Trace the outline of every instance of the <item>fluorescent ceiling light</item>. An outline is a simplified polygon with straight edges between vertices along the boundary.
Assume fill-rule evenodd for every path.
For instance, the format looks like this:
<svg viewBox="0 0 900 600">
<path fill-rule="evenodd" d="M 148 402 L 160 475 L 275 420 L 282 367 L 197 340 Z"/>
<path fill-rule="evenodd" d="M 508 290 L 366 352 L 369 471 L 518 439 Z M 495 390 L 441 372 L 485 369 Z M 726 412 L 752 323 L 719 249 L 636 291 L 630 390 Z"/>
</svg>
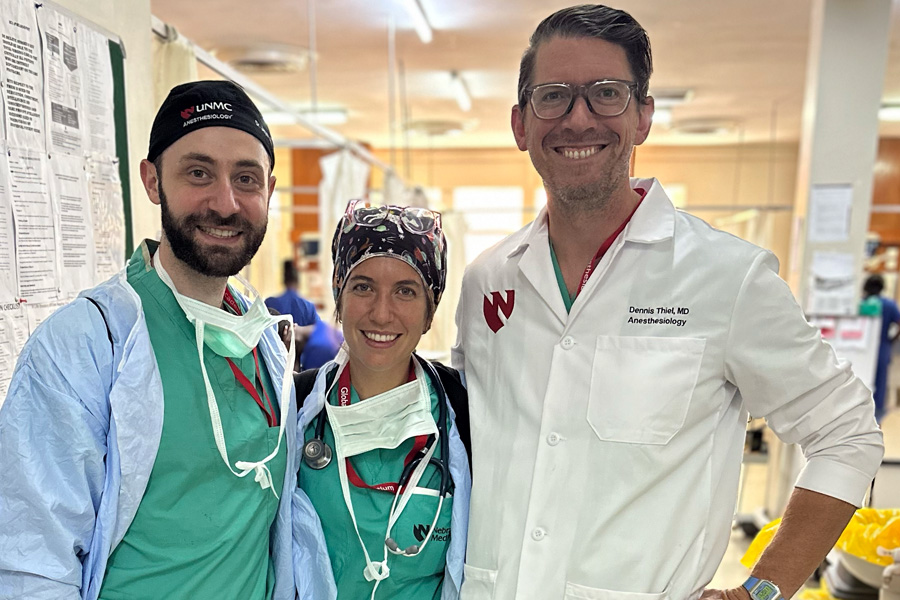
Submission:
<svg viewBox="0 0 900 600">
<path fill-rule="evenodd" d="M 693 90 L 686 88 L 664 88 L 662 89 L 654 89 L 649 91 L 649 95 L 654 98 L 656 108 L 667 108 L 690 101 L 693 97 Z"/>
<path fill-rule="evenodd" d="M 433 37 L 431 27 L 418 0 L 400 0 L 401 4 L 407 12 L 413 22 L 413 26 L 422 42 L 426 44 L 431 42 Z"/>
<path fill-rule="evenodd" d="M 348 120 L 348 114 L 346 109 L 342 108 L 332 108 L 320 109 L 314 112 L 305 108 L 296 110 L 301 116 L 314 122 L 321 125 L 340 125 L 345 124 Z M 296 123 L 295 117 L 292 113 L 281 111 L 274 112 L 263 112 L 263 117 L 269 126 L 282 125 L 291 125 Z"/>
<path fill-rule="evenodd" d="M 732 121 L 720 119 L 694 119 L 696 120 L 677 121 L 670 126 L 673 133 L 688 135 L 705 136 L 726 135 L 732 133 L 736 127 L 736 123 Z"/>
<path fill-rule="evenodd" d="M 451 71 L 451 85 L 453 94 L 461 110 L 465 112 L 471 111 L 472 101 L 467 86 L 462 78 L 456 71 Z"/>
<path fill-rule="evenodd" d="M 887 105 L 882 105 L 879 111 L 879 118 L 881 121 L 894 122 L 900 122 L 900 105 L 896 104 L 889 104 Z"/>
<path fill-rule="evenodd" d="M 672 113 L 670 108 L 657 106 L 654 111 L 652 119 L 653 123 L 663 125 L 667 125 L 671 124 L 672 120 Z"/>
<path fill-rule="evenodd" d="M 458 121 L 446 120 L 433 119 L 429 120 L 421 120 L 411 121 L 406 124 L 406 130 L 414 134 L 432 137 L 436 136 L 453 135 L 461 134 L 465 128 L 464 124 Z"/>
</svg>

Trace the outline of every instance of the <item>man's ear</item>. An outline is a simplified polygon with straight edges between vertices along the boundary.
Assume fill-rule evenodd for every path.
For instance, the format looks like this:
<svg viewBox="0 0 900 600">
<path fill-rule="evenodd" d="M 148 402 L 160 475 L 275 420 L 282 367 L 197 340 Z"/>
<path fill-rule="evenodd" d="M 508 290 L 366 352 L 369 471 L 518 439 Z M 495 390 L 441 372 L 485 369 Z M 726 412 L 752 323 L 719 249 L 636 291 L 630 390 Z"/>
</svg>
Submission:
<svg viewBox="0 0 900 600">
<path fill-rule="evenodd" d="M 268 183 L 268 193 L 267 204 L 268 204 L 275 190 L 276 184 L 276 178 L 274 175 L 270 175 Z"/>
<path fill-rule="evenodd" d="M 147 159 L 143 159 L 140 164 L 140 175 L 146 192 L 151 202 L 157 205 L 160 205 L 159 190 L 159 174 L 154 164 Z"/>
<path fill-rule="evenodd" d="M 644 102 L 639 105 L 639 109 L 638 124 L 635 136 L 634 145 L 640 145 L 647 139 L 652 125 L 652 119 L 655 108 L 655 102 L 653 97 L 648 96 Z"/>
<path fill-rule="evenodd" d="M 513 105 L 511 113 L 511 127 L 518 147 L 520 151 L 527 151 L 527 145 L 524 121 L 525 115 L 518 105 Z"/>
</svg>

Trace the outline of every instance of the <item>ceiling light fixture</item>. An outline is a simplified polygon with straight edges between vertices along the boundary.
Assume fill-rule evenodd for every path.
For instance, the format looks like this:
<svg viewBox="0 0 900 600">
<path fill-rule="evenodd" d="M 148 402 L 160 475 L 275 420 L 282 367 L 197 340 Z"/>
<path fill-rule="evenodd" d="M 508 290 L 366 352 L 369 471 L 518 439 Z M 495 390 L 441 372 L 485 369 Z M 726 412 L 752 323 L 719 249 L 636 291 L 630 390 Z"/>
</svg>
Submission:
<svg viewBox="0 0 900 600">
<path fill-rule="evenodd" d="M 406 129 L 411 133 L 418 135 L 433 137 L 433 136 L 458 135 L 462 133 L 466 127 L 463 123 L 458 121 L 434 119 L 430 120 L 414 120 L 406 124 Z"/>
<path fill-rule="evenodd" d="M 688 88 L 664 88 L 662 89 L 653 89 L 649 91 L 649 95 L 654 98 L 656 108 L 668 108 L 688 102 L 693 98 L 693 90 Z"/>
<path fill-rule="evenodd" d="M 451 71 L 451 85 L 453 94 L 460 109 L 465 112 L 470 111 L 472 106 L 472 100 L 466 84 L 457 71 Z"/>
<path fill-rule="evenodd" d="M 671 131 L 678 134 L 698 136 L 719 136 L 734 133 L 737 124 L 733 121 L 725 119 L 695 119 L 691 120 L 683 120 L 671 123 Z"/>
<path fill-rule="evenodd" d="M 346 109 L 342 108 L 332 108 L 318 109 L 315 112 L 307 108 L 298 108 L 297 113 L 301 116 L 314 122 L 321 125 L 340 125 L 345 124 L 348 120 L 348 114 Z M 287 125 L 292 125 L 296 123 L 296 119 L 293 113 L 282 111 L 269 112 L 263 111 L 263 116 L 268 126 Z"/>
<path fill-rule="evenodd" d="M 405 9 L 412 20 L 413 26 L 421 41 L 426 44 L 431 43 L 433 36 L 432 29 L 422 8 L 418 0 L 400 0 L 400 3 Z"/>
<path fill-rule="evenodd" d="M 900 104 L 883 104 L 879 110 L 879 120 L 887 122 L 900 122 Z"/>
<path fill-rule="evenodd" d="M 261 44 L 253 46 L 240 46 L 217 48 L 212 52 L 216 57 L 242 72 L 258 74 L 287 74 L 303 71 L 307 67 L 310 57 L 309 49 L 292 46 L 269 44 Z"/>
<path fill-rule="evenodd" d="M 665 107 L 656 107 L 653 114 L 652 121 L 653 123 L 661 125 L 670 125 L 672 122 L 672 113 L 671 108 Z"/>
</svg>

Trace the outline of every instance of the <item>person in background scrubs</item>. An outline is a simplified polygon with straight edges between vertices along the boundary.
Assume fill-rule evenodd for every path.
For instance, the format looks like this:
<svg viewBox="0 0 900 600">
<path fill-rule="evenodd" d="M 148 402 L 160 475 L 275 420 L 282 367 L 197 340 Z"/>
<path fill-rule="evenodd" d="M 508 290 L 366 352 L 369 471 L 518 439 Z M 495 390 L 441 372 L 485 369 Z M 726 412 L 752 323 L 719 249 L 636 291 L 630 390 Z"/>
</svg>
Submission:
<svg viewBox="0 0 900 600">
<path fill-rule="evenodd" d="M 866 299 L 874 297 L 881 303 L 881 330 L 877 360 L 875 387 L 873 395 L 875 406 L 876 419 L 880 422 L 886 413 L 886 402 L 888 387 L 888 378 L 889 368 L 892 356 L 892 345 L 900 333 L 897 327 L 900 323 L 900 309 L 895 301 L 881 295 L 885 285 L 883 277 L 878 274 L 873 274 L 867 278 L 864 284 L 864 293 Z"/>
<path fill-rule="evenodd" d="M 283 282 L 286 290 L 280 295 L 266 298 L 266 305 L 281 314 L 288 314 L 292 316 L 294 324 L 293 335 L 298 344 L 296 370 L 318 368 L 335 357 L 343 341 L 341 333 L 320 318 L 313 303 L 300 296 L 297 290 L 299 276 L 292 260 L 285 260 L 283 266 Z M 284 336 L 286 346 L 289 342 L 290 336 Z"/>
<path fill-rule="evenodd" d="M 314 325 L 318 318 L 315 305 L 298 294 L 297 288 L 299 283 L 299 276 L 292 260 L 285 260 L 283 264 L 283 283 L 285 290 L 282 294 L 265 299 L 266 306 L 277 311 L 281 314 L 291 315 L 295 326 L 300 327 Z"/>
<path fill-rule="evenodd" d="M 298 465 L 292 379 L 293 345 L 287 352 L 274 330 L 277 322 L 249 283 L 241 282 L 251 295 L 247 298 L 227 282 L 252 260 L 265 235 L 269 201 L 275 185 L 273 143 L 260 112 L 241 88 L 227 81 L 199 81 L 174 87 L 154 118 L 147 158 L 140 163 L 141 178 L 150 200 L 161 207 L 163 239 L 142 241 L 121 273 L 58 310 L 34 332 L 21 354 L 0 417 L 0 592 L 1 598 L 112 600 L 174 598 L 253 600 L 329 597 L 309 592 L 317 583 L 315 565 L 291 559 L 291 501 Z M 309 535 L 322 535 L 315 522 L 306 524 Z"/>
<path fill-rule="evenodd" d="M 346 343 L 336 359 L 319 369 L 313 389 L 301 402 L 299 417 L 300 436 L 306 441 L 295 500 L 296 506 L 312 506 L 321 519 L 339 599 L 449 600 L 458 598 L 462 575 L 470 481 L 467 453 L 449 402 L 465 411 L 466 399 L 462 385 L 447 388 L 434 368 L 457 375 L 444 366 L 430 363 L 413 354 L 421 337 L 428 330 L 446 283 L 446 248 L 438 213 L 411 207 L 365 207 L 353 201 L 338 224 L 331 249 L 334 263 L 333 292 Z M 309 459 L 309 443 L 324 442 L 331 458 L 318 463 Z"/>
<path fill-rule="evenodd" d="M 462 600 L 694 600 L 701 598 L 772 600 L 793 595 L 829 551 L 865 494 L 882 458 L 883 448 L 869 392 L 807 322 L 778 272 L 775 256 L 675 209 L 658 180 L 629 178 L 631 153 L 650 133 L 655 103 L 648 90 L 652 65 L 648 34 L 628 13 L 598 4 L 564 8 L 540 22 L 521 61 L 517 102 L 510 117 L 518 149 L 528 152 L 547 192 L 547 205 L 532 223 L 480 255 L 465 272 L 457 318 L 459 332 L 452 365 L 464 371 L 472 417 L 473 493 Z M 707 589 L 728 544 L 737 493 L 748 414 L 764 418 L 781 440 L 799 444 L 807 459 L 776 537 L 743 584 L 736 580 L 728 590 Z"/>
</svg>

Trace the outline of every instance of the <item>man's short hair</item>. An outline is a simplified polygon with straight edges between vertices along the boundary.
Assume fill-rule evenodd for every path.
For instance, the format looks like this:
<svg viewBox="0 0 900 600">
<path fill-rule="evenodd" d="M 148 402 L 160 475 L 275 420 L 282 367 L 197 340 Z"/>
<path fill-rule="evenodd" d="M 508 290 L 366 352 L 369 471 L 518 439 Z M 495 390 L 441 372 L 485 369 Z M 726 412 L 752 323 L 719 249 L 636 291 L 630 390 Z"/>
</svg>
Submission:
<svg viewBox="0 0 900 600">
<path fill-rule="evenodd" d="M 864 284 L 864 291 L 867 296 L 875 296 L 880 295 L 883 290 L 884 290 L 885 284 L 883 277 L 879 274 L 873 274 L 867 278 Z"/>
<path fill-rule="evenodd" d="M 518 104 L 521 110 L 526 106 L 526 89 L 531 85 L 537 51 L 541 44 L 555 37 L 568 38 L 598 38 L 617 45 L 623 48 L 636 83 L 635 100 L 642 104 L 646 99 L 649 91 L 649 81 L 652 70 L 652 58 L 649 37 L 641 25 L 627 12 L 602 5 L 580 5 L 559 10 L 542 21 L 531 36 L 529 46 L 521 58 L 518 87 Z"/>
<path fill-rule="evenodd" d="M 299 282 L 299 273 L 292 259 L 288 259 L 283 261 L 283 283 L 285 287 L 296 286 Z"/>
</svg>

